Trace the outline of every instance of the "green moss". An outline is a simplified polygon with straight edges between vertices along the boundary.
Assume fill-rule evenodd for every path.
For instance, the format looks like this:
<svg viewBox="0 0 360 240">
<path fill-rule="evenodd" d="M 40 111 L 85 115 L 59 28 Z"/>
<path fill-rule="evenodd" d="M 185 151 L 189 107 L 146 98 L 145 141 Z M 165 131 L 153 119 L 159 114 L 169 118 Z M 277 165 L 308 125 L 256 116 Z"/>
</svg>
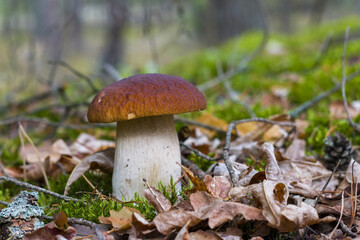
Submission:
<svg viewBox="0 0 360 240">
<path fill-rule="evenodd" d="M 193 153 L 192 152 L 188 158 L 190 160 L 197 166 L 204 171 L 206 171 L 211 165 L 215 163 L 215 161 L 211 161 L 204 159 L 199 156 L 198 156 Z"/>
<path fill-rule="evenodd" d="M 313 110 L 308 111 L 308 120 L 310 124 L 306 131 L 306 136 L 305 138 L 311 154 L 315 153 L 323 155 L 324 140 L 326 137 L 330 129 L 330 127 L 333 128 L 333 133 L 338 132 L 349 138 L 353 146 L 354 145 L 360 145 L 360 136 L 355 132 L 353 128 L 349 123 L 347 119 L 337 120 L 330 122 L 329 117 L 325 115 L 321 116 Z M 359 116 L 353 120 L 358 122 L 360 120 L 360 116 Z"/>
<path fill-rule="evenodd" d="M 179 192 L 178 194 L 177 189 L 174 183 L 173 177 L 171 175 L 170 183 L 169 185 L 165 185 L 161 182 L 159 182 L 158 187 L 157 187 L 159 191 L 163 192 L 162 193 L 171 203 L 173 205 L 175 204 L 178 198 Z"/>
</svg>

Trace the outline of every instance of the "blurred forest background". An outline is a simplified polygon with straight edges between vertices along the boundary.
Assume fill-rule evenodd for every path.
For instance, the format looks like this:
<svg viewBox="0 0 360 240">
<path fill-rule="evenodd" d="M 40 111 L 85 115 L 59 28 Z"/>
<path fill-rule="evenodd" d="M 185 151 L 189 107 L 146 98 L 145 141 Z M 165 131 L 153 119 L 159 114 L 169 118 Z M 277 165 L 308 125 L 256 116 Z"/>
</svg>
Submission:
<svg viewBox="0 0 360 240">
<path fill-rule="evenodd" d="M 74 107 L 81 108 L 86 112 L 87 105 L 98 90 L 116 80 L 139 73 L 158 72 L 181 76 L 197 85 L 211 97 L 215 92 L 225 96 L 215 96 L 216 103 L 221 103 L 230 96 L 234 101 L 234 93 L 246 102 L 245 97 L 239 94 L 252 95 L 259 94 L 258 89 L 270 89 L 274 82 L 283 79 L 279 74 L 305 71 L 321 65 L 323 59 L 340 59 L 344 33 L 347 26 L 352 26 L 350 48 L 358 48 L 360 0 L 337 1 L 333 0 L 294 1 L 286 0 L 269 1 L 223 0 L 178 0 L 166 1 L 162 0 L 142 1 L 108 0 L 104 1 L 90 0 L 73 0 L 69 1 L 49 0 L 0 0 L 0 117 L 10 120 L 1 124 L 7 125 L 19 115 L 19 111 L 58 121 L 54 114 L 38 114 L 42 109 L 33 110 L 31 106 L 39 102 L 67 104 L 68 108 L 59 118 L 65 118 Z M 301 103 L 319 93 L 324 86 L 320 84 L 318 88 L 313 85 L 303 85 L 313 91 L 305 91 L 300 94 L 292 94 L 291 104 Z M 206 82 L 224 73 L 228 73 L 232 69 L 236 69 L 228 77 L 233 78 L 230 83 L 225 82 L 225 90 L 216 86 L 219 82 Z M 338 47 L 333 58 L 326 58 L 327 50 L 334 48 Z M 302 90 L 296 86 L 289 92 L 294 93 Z M 245 104 L 251 106 L 257 102 L 253 99 Z M 329 72 L 329 76 L 340 69 L 338 64 L 334 71 Z M 359 61 L 353 55 L 352 64 Z M 256 73 L 262 74 L 262 77 L 252 75 Z M 254 65 L 248 64 L 255 58 Z M 332 84 L 327 78 L 328 86 Z M 313 74 L 308 81 L 312 81 Z"/>
<path fill-rule="evenodd" d="M 266 17 L 266 23 L 269 31 L 291 34 L 303 29 L 360 13 L 360 1 L 356 0 L 339 1 L 333 0 L 293 1 L 286 0 L 270 1 L 222 0 L 199 0 L 195 1 L 181 0 L 166 1 L 162 0 L 142 1 L 109 0 L 105 1 L 89 0 L 73 0 L 69 1 L 49 0 L 35 0 L 31 1 L 21 0 L 0 0 L 1 13 L 0 62 L 1 79 L 0 84 L 0 93 L 2 105 L 22 97 L 18 95 L 18 91 L 38 91 L 42 88 L 55 87 L 72 78 L 67 71 L 60 70 L 50 62 L 63 61 L 87 75 L 96 78 L 100 78 L 107 84 L 119 77 L 123 77 L 139 72 L 162 72 L 167 64 L 194 51 L 218 45 L 225 41 L 250 31 L 263 31 L 262 18 Z"/>
</svg>

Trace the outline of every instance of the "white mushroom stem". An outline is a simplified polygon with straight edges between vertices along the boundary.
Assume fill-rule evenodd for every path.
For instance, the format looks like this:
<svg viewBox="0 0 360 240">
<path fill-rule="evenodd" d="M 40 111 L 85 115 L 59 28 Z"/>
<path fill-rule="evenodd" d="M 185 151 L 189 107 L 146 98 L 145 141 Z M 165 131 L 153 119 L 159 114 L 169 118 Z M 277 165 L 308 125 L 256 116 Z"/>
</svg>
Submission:
<svg viewBox="0 0 360 240">
<path fill-rule="evenodd" d="M 171 175 L 175 182 L 181 175 L 181 168 L 177 163 L 181 163 L 180 149 L 177 134 L 174 125 L 173 115 L 165 115 L 163 116 L 156 116 L 140 118 L 126 121 L 117 122 L 116 145 L 114 167 L 112 182 L 113 186 L 113 194 L 119 198 L 123 197 L 126 200 L 133 198 L 136 192 L 143 197 L 143 190 L 147 187 L 143 180 L 146 179 L 150 185 L 156 187 L 159 181 L 165 184 L 169 184 Z"/>
</svg>

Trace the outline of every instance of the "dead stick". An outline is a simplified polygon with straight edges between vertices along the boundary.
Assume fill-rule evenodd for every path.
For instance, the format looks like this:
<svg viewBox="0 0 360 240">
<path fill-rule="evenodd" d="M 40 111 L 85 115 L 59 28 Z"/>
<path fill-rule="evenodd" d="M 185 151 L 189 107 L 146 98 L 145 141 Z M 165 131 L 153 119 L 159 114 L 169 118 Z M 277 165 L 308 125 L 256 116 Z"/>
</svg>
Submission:
<svg viewBox="0 0 360 240">
<path fill-rule="evenodd" d="M 196 164 L 191 161 L 187 159 L 183 156 L 181 156 L 181 164 L 186 167 L 190 169 L 193 173 L 196 176 L 200 179 L 204 179 L 206 174 L 205 173 L 205 172 L 200 169 Z"/>
<path fill-rule="evenodd" d="M 223 157 L 212 158 L 204 154 L 198 150 L 186 145 L 182 142 L 180 142 L 180 146 L 181 146 L 191 151 L 196 155 L 200 157 L 209 161 L 218 161 L 223 159 Z"/>
<path fill-rule="evenodd" d="M 51 191 L 34 185 L 24 182 L 18 180 L 14 178 L 4 176 L 0 176 L 0 180 L 11 182 L 18 186 L 30 189 L 44 193 L 55 197 L 66 201 L 80 201 L 80 200 L 75 198 L 62 195 Z"/>
<path fill-rule="evenodd" d="M 347 43 L 349 36 L 349 32 L 350 28 L 348 27 L 347 27 L 344 40 L 344 44 L 342 58 L 342 79 L 341 84 L 343 103 L 345 108 L 349 123 L 359 134 L 360 132 L 359 125 L 353 122 L 349 112 L 348 105 L 346 97 L 345 86 L 346 77 L 345 60 Z"/>
<path fill-rule="evenodd" d="M 235 185 L 236 187 L 238 179 L 236 179 L 234 167 L 233 169 L 232 163 L 230 163 L 229 156 L 230 148 L 231 134 L 236 125 L 247 122 L 262 122 L 270 124 L 283 126 L 296 127 L 295 123 L 289 122 L 284 122 L 274 121 L 262 118 L 253 118 L 249 119 L 246 119 L 234 121 L 229 124 L 226 135 L 226 140 L 225 145 L 223 149 L 223 156 L 225 164 L 229 172 L 229 176 L 234 187 Z"/>
<path fill-rule="evenodd" d="M 109 127 L 113 128 L 116 126 L 112 124 L 69 124 L 49 121 L 48 119 L 42 118 L 33 117 L 19 116 L 21 117 L 16 117 L 3 120 L 0 120 L 0 126 L 3 125 L 8 125 L 20 122 L 36 122 L 40 124 L 44 124 L 50 126 L 63 128 L 70 129 L 91 129 L 93 128 L 102 126 L 103 127 Z"/>
<path fill-rule="evenodd" d="M 340 90 L 342 86 L 342 84 L 341 82 L 337 84 L 334 87 L 329 90 L 325 92 L 323 92 L 312 99 L 306 102 L 294 109 L 289 112 L 289 115 L 291 119 L 295 119 L 296 118 L 302 113 L 314 106 L 322 100 L 328 97 L 332 94 Z M 346 83 L 360 75 L 360 70 L 358 70 L 346 77 L 345 83 Z"/>
</svg>

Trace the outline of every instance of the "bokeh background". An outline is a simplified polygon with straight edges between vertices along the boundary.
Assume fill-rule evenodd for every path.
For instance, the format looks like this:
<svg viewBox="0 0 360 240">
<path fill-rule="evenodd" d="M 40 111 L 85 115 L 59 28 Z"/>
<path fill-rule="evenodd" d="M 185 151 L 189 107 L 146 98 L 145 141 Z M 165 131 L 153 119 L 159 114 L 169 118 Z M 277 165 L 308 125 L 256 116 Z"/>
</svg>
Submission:
<svg viewBox="0 0 360 240">
<path fill-rule="evenodd" d="M 138 73 L 156 72 L 179 75 L 199 86 L 215 103 L 224 103 L 229 96 L 229 89 L 216 82 L 211 86 L 211 80 L 228 71 L 241 68 L 241 74 L 234 74 L 228 84 L 235 92 L 250 108 L 259 104 L 255 96 L 279 83 L 290 91 L 290 105 L 302 103 L 333 84 L 328 77 L 339 75 L 342 46 L 346 27 L 351 26 L 349 45 L 350 67 L 358 62 L 358 37 L 360 33 L 360 1 L 356 0 L 339 1 L 333 0 L 274 0 L 270 1 L 224 0 L 162 0 L 142 1 L 108 0 L 104 1 L 88 0 L 71 0 L 67 1 L 53 0 L 0 0 L 0 117 L 16 116 L 21 109 L 23 113 L 31 112 L 31 103 L 68 103 L 84 102 L 83 109 L 86 113 L 86 106 L 96 91 L 116 80 Z M 299 79 L 310 82 L 306 85 L 286 86 L 292 79 L 297 84 Z M 314 74 L 302 76 L 304 72 L 316 69 L 321 69 Z M 329 71 L 328 76 L 322 76 L 324 69 Z M 322 79 L 327 83 L 321 84 Z"/>
</svg>

